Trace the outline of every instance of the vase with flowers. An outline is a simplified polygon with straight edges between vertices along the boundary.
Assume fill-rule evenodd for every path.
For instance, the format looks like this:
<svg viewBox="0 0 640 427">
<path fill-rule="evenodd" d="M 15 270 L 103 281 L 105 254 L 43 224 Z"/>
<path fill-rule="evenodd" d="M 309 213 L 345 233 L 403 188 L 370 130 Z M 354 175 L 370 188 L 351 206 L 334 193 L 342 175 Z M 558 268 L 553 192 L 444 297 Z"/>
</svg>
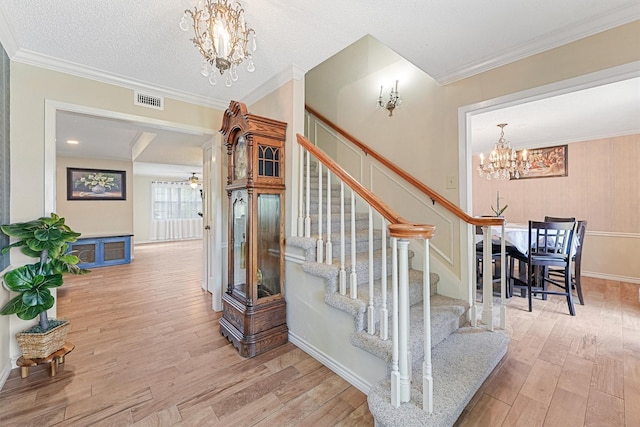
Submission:
<svg viewBox="0 0 640 427">
<path fill-rule="evenodd" d="M 97 173 L 91 173 L 78 179 L 74 184 L 76 188 L 80 187 L 84 187 L 96 194 L 102 194 L 111 189 L 118 190 L 118 185 L 113 175 L 99 172 Z"/>
</svg>

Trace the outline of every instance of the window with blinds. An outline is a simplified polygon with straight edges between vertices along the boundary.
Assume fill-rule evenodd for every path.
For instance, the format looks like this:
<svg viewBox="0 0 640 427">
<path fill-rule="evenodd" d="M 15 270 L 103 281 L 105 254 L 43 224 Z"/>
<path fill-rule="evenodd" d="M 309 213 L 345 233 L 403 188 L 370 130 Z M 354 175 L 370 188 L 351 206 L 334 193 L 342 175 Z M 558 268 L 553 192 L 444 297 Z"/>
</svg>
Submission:
<svg viewBox="0 0 640 427">
<path fill-rule="evenodd" d="M 202 201 L 199 189 L 193 189 L 186 183 L 158 182 L 156 181 L 152 183 L 152 219 L 156 220 L 173 219 L 190 219 L 199 217 L 198 213 L 202 211 Z"/>
</svg>

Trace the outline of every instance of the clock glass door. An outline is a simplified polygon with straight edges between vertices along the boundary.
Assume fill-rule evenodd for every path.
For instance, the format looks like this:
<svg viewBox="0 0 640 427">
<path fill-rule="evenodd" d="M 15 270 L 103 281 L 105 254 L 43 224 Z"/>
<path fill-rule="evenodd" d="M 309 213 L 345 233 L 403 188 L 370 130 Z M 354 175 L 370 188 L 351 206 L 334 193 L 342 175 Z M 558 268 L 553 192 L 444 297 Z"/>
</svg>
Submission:
<svg viewBox="0 0 640 427">
<path fill-rule="evenodd" d="M 233 259 L 231 266 L 233 270 L 231 276 L 233 280 L 231 286 L 234 293 L 244 297 L 246 297 L 247 288 L 246 290 L 247 276 L 246 272 L 247 264 L 247 199 L 247 190 L 234 190 L 231 199 L 233 207 L 232 235 L 233 249 L 232 255 Z"/>
<path fill-rule="evenodd" d="M 281 221 L 280 216 L 281 211 L 279 194 L 259 194 L 257 200 L 257 223 L 258 227 L 257 270 L 258 298 L 263 298 L 281 293 L 280 262 L 281 258 L 280 237 L 280 225 Z"/>
</svg>

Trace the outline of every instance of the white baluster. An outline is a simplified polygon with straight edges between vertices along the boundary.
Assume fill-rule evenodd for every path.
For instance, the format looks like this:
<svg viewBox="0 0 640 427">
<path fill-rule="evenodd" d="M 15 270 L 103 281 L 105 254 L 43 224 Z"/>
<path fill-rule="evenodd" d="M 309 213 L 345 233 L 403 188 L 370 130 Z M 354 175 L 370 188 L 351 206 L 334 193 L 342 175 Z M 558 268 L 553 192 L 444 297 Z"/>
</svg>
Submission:
<svg viewBox="0 0 640 427">
<path fill-rule="evenodd" d="M 392 352 L 391 375 L 391 403 L 393 407 L 399 407 L 401 402 L 400 387 L 399 356 L 399 333 L 398 292 L 398 268 L 397 245 L 397 238 L 392 237 L 391 241 L 392 245 L 392 329 Z"/>
<path fill-rule="evenodd" d="M 368 333 L 372 335 L 375 334 L 375 318 L 374 295 L 374 263 L 373 254 L 374 250 L 373 231 L 373 214 L 372 207 L 369 205 L 368 214 L 368 219 L 369 223 L 368 232 L 369 250 L 368 263 L 369 283 L 368 281 L 369 293 L 369 298 L 367 314 L 368 314 Z"/>
<path fill-rule="evenodd" d="M 398 276 L 399 300 L 398 304 L 399 308 L 399 335 L 398 339 L 399 357 L 400 389 L 400 399 L 402 403 L 410 401 L 410 382 L 409 349 L 408 345 L 409 331 L 408 313 L 409 309 L 408 276 L 408 249 L 409 241 L 406 239 L 399 239 L 398 244 Z"/>
<path fill-rule="evenodd" d="M 297 231 L 297 237 L 304 237 L 304 197 L 304 149 L 300 146 L 298 146 L 299 158 L 299 184 L 298 188 L 299 192 L 298 197 L 298 208 Z"/>
<path fill-rule="evenodd" d="M 483 305 L 482 320 L 488 330 L 493 331 L 494 329 L 493 314 L 493 285 L 492 262 L 492 251 L 491 226 L 483 226 L 483 292 Z"/>
<path fill-rule="evenodd" d="M 505 226 L 504 221 L 501 227 L 501 291 L 500 314 L 500 328 L 506 331 L 506 307 L 507 303 L 506 298 L 506 260 L 505 231 Z"/>
<path fill-rule="evenodd" d="M 322 202 L 322 164 L 318 162 L 318 237 L 316 247 L 316 262 L 322 263 L 324 259 L 323 248 L 324 250 L 323 233 L 322 235 L 323 226 L 322 221 L 323 223 L 322 214 L 323 209 Z"/>
<path fill-rule="evenodd" d="M 430 243 L 428 239 L 424 239 L 423 279 L 423 302 L 424 332 L 424 349 L 423 372 L 423 410 L 429 414 L 433 413 L 433 380 L 432 371 L 431 348 L 431 339 L 430 290 L 430 274 L 429 255 Z"/>
<path fill-rule="evenodd" d="M 310 206 L 310 152 L 306 151 L 306 196 L 305 200 L 306 204 L 306 213 L 304 227 L 304 236 L 307 238 L 311 238 Z"/>
<path fill-rule="evenodd" d="M 386 220 L 381 215 L 381 237 L 382 241 L 381 252 L 381 299 L 380 322 L 380 337 L 383 341 L 388 339 L 388 319 L 387 296 L 387 258 L 386 225 Z"/>
<path fill-rule="evenodd" d="M 478 312 L 477 293 L 477 285 L 476 281 L 478 276 L 477 267 L 478 269 L 478 264 L 477 259 L 475 253 L 475 233 L 476 227 L 474 224 L 473 228 L 474 242 L 473 240 L 474 250 L 474 260 L 473 279 L 469 281 L 469 285 L 468 289 L 469 295 L 469 300 L 470 306 L 469 311 L 470 323 L 472 327 L 477 327 Z"/>
<path fill-rule="evenodd" d="M 344 182 L 341 181 L 340 184 L 340 260 L 339 283 L 339 289 L 341 295 L 346 295 L 346 281 L 345 258 L 345 241 L 346 237 L 345 230 L 344 188 Z"/>
<path fill-rule="evenodd" d="M 327 234 L 327 239 L 325 247 L 325 256 L 327 265 L 332 265 L 332 258 L 331 223 L 332 218 L 331 205 L 332 194 L 331 185 L 331 172 L 327 169 L 327 188 L 326 192 L 327 198 L 327 229 L 326 236 Z"/>
<path fill-rule="evenodd" d="M 355 210 L 355 191 L 351 190 L 351 262 L 350 287 L 350 295 L 352 299 L 357 299 L 357 284 L 356 261 L 356 240 L 355 217 L 356 213 Z"/>
</svg>

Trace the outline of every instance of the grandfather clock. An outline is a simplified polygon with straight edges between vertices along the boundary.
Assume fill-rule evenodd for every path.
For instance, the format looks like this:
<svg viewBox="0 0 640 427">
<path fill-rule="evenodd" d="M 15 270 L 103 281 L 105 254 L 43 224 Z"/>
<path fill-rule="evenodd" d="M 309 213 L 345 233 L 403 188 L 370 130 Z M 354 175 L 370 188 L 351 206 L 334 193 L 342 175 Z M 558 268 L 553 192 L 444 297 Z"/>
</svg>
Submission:
<svg viewBox="0 0 640 427">
<path fill-rule="evenodd" d="M 228 258 L 228 285 L 223 297 L 223 314 L 220 320 L 220 331 L 238 350 L 242 357 L 252 357 L 287 342 L 286 305 L 284 298 L 284 145 L 287 124 L 248 113 L 244 103 L 232 101 L 224 114 L 221 131 L 227 148 L 228 174 L 226 189 L 229 201 Z"/>
</svg>

